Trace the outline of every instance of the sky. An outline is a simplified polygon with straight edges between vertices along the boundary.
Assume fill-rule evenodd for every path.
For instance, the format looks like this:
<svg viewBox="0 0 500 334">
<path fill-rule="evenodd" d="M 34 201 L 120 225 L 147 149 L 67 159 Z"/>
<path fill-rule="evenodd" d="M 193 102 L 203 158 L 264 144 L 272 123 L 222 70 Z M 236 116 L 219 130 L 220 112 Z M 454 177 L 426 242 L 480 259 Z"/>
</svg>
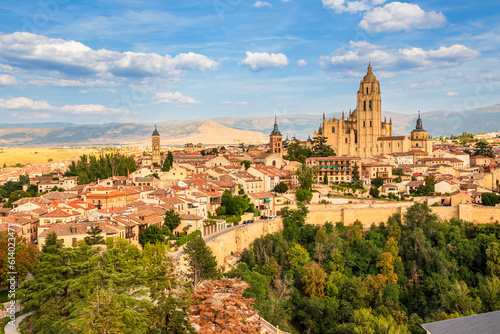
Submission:
<svg viewBox="0 0 500 334">
<path fill-rule="evenodd" d="M 500 1 L 429 1 L 403 2 L 379 0 L 277 0 L 259 1 L 225 0 L 189 1 L 155 0 L 24 0 L 20 2 L 0 2 L 0 123 L 70 122 L 80 124 L 116 122 L 155 122 L 190 119 L 209 119 L 217 117 L 251 117 L 293 114 L 316 114 L 346 111 L 355 108 L 357 91 L 370 61 L 381 86 L 382 110 L 410 114 L 440 110 L 462 111 L 500 103 Z"/>
</svg>

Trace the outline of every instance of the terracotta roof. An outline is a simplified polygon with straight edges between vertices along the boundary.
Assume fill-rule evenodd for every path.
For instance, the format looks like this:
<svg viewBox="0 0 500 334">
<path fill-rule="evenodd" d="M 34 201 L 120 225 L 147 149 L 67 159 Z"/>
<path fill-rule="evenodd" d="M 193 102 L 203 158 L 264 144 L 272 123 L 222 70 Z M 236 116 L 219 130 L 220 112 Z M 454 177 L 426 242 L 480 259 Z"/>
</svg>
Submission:
<svg viewBox="0 0 500 334">
<path fill-rule="evenodd" d="M 79 215 L 79 213 L 74 211 L 71 212 L 73 213 L 69 213 L 64 211 L 59 208 L 56 208 L 56 209 L 43 215 L 42 217 L 45 218 L 65 217 L 70 217 Z"/>
<path fill-rule="evenodd" d="M 106 234 L 115 234 L 122 230 L 118 228 L 118 227 L 105 222 L 88 222 L 84 223 L 80 223 L 58 224 L 51 224 L 49 228 L 40 234 L 39 237 L 45 237 L 51 232 L 55 232 L 57 236 L 85 234 L 90 231 L 90 227 L 97 226 Z"/>
</svg>

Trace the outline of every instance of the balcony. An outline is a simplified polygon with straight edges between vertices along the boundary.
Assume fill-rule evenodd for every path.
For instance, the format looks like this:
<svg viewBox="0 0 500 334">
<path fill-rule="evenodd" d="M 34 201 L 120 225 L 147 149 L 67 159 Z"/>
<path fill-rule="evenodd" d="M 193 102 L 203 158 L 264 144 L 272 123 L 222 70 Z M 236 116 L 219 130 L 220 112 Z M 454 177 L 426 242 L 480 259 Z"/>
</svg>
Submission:
<svg viewBox="0 0 500 334">
<path fill-rule="evenodd" d="M 129 239 L 127 238 L 133 238 L 136 234 L 133 232 L 128 232 L 130 233 L 126 233 L 125 238 Z"/>
</svg>

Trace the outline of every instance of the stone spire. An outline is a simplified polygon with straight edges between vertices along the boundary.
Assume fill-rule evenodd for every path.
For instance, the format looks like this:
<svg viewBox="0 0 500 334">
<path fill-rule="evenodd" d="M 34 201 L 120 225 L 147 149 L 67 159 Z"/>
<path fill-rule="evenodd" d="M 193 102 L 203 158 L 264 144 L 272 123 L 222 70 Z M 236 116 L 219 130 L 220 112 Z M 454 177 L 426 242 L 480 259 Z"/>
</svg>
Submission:
<svg viewBox="0 0 500 334">
<path fill-rule="evenodd" d="M 363 79 L 364 82 L 370 82 L 375 81 L 377 80 L 375 76 L 373 75 L 372 70 L 371 64 L 369 61 L 369 65 L 367 69 L 367 73 Z"/>
<path fill-rule="evenodd" d="M 420 109 L 418 112 L 418 116 L 416 124 L 416 129 L 419 130 L 423 130 L 423 126 L 421 117 L 420 116 Z"/>
<path fill-rule="evenodd" d="M 153 134 L 152 132 L 152 136 L 160 136 L 158 131 L 157 130 L 156 124 L 155 127 Z"/>
<path fill-rule="evenodd" d="M 277 120 L 277 116 L 275 114 L 275 121 L 273 131 L 271 132 L 271 136 L 281 136 L 281 134 L 278 128 Z"/>
</svg>

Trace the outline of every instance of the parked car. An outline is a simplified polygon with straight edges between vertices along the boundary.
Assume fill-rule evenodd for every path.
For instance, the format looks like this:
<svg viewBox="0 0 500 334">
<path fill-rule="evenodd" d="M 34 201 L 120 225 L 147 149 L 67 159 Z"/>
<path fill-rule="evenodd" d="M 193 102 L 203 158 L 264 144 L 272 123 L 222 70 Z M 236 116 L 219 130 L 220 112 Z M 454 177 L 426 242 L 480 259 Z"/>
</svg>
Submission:
<svg viewBox="0 0 500 334">
<path fill-rule="evenodd" d="M 268 216 L 264 215 L 263 215 L 259 218 L 265 220 L 269 218 Z"/>
<path fill-rule="evenodd" d="M 276 218 L 276 215 L 272 214 L 269 216 L 269 219 L 273 219 Z"/>
</svg>

